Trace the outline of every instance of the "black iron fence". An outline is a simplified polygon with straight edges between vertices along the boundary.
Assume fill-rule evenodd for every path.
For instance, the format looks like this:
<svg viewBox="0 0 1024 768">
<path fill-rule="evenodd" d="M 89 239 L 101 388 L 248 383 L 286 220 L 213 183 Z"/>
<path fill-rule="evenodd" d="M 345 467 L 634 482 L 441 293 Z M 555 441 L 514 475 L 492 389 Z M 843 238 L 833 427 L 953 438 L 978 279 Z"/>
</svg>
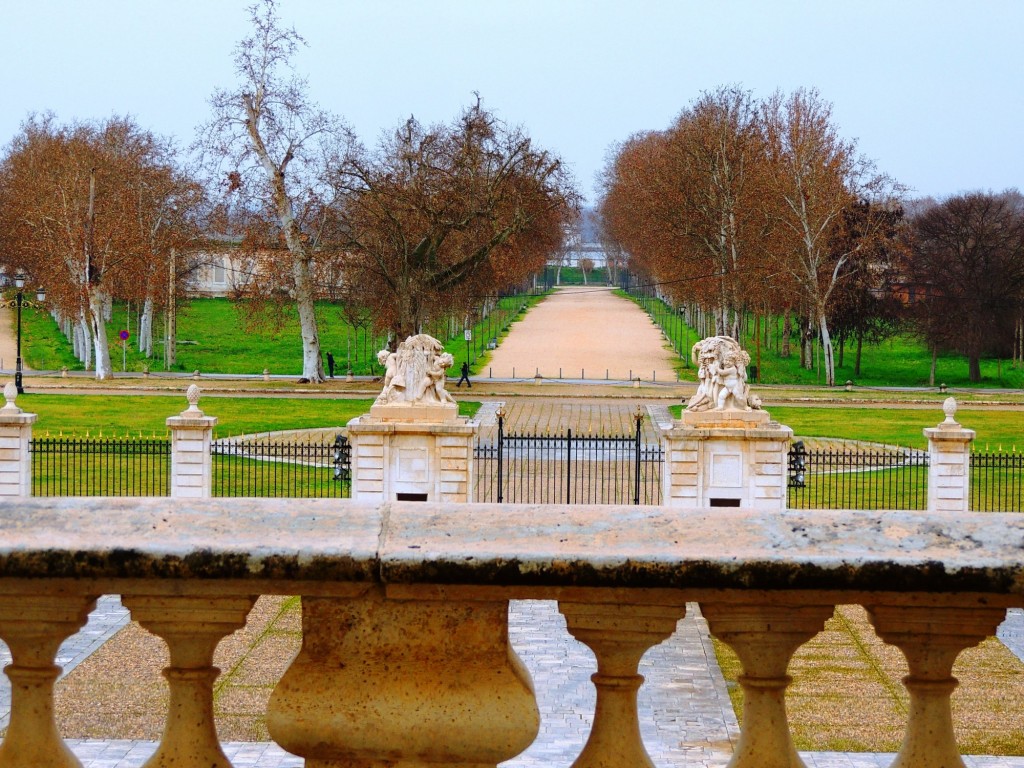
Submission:
<svg viewBox="0 0 1024 768">
<path fill-rule="evenodd" d="M 339 435 L 334 442 L 302 442 L 218 441 L 212 445 L 212 493 L 214 497 L 335 498 L 349 497 L 351 492 L 347 441 Z"/>
<path fill-rule="evenodd" d="M 1024 512 L 1024 453 L 975 453 L 970 456 L 970 510 L 975 511 L 991 511 Z"/>
<path fill-rule="evenodd" d="M 170 482 L 170 441 L 164 438 L 48 438 L 33 438 L 30 442 L 32 469 L 32 496 L 169 496 Z"/>
<path fill-rule="evenodd" d="M 928 455 L 926 451 L 907 449 L 868 449 L 856 446 L 846 448 L 805 450 L 802 443 L 796 442 L 790 450 L 789 457 L 788 507 L 794 509 L 883 509 L 924 510 L 927 504 Z"/>
<path fill-rule="evenodd" d="M 924 510 L 927 506 L 927 486 L 929 459 L 927 451 L 911 449 L 866 449 L 855 446 L 849 448 L 805 450 L 802 443 L 796 442 L 789 452 L 789 474 L 788 507 L 796 509 L 881 509 Z M 1024 453 L 975 453 L 970 455 L 969 508 L 973 511 L 1024 512 Z"/>
<path fill-rule="evenodd" d="M 62 438 L 35 438 L 29 443 L 32 460 L 32 492 L 34 496 L 167 496 L 170 492 L 171 441 L 164 439 L 106 439 Z M 315 441 L 285 443 L 245 441 L 219 441 L 212 444 L 212 490 L 214 496 L 255 497 L 341 498 L 350 496 L 350 467 L 347 441 L 339 435 L 333 442 Z"/>
<path fill-rule="evenodd" d="M 661 477 L 664 455 L 661 445 L 644 443 L 642 439 L 642 418 L 637 418 L 634 435 L 596 436 L 574 434 L 570 428 L 563 435 L 505 434 L 503 417 L 499 413 L 497 438 L 492 441 L 479 441 L 475 449 L 476 481 L 475 502 L 577 504 L 660 504 L 662 499 Z"/>
<path fill-rule="evenodd" d="M 661 504 L 664 455 L 661 445 L 644 443 L 640 418 L 632 435 L 596 436 L 575 434 L 569 429 L 563 435 L 504 434 L 504 419 L 500 416 L 496 440 L 478 442 L 475 448 L 476 480 L 475 502 L 599 504 Z M 928 454 L 924 450 L 851 448 L 806 450 L 798 441 L 789 452 L 788 507 L 796 509 L 887 509 L 924 510 L 927 505 Z M 32 438 L 31 443 L 33 496 L 167 496 L 170 488 L 170 441 L 162 438 Z M 216 441 L 212 447 L 213 496 L 347 498 L 351 491 L 348 443 L 340 434 L 334 441 L 277 442 L 257 441 Z M 975 453 L 970 456 L 970 508 L 975 511 L 1024 512 L 1024 453 Z"/>
</svg>

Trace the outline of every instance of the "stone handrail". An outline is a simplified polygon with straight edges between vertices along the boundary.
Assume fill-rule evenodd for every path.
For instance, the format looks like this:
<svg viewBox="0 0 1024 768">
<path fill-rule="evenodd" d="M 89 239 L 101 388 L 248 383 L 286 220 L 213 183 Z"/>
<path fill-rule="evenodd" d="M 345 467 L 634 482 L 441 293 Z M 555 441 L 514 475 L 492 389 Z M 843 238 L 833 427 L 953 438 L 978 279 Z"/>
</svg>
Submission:
<svg viewBox="0 0 1024 768">
<path fill-rule="evenodd" d="M 592 733 L 575 766 L 651 765 L 640 740 L 636 709 L 639 657 L 672 633 L 688 602 L 698 602 L 714 634 L 733 647 L 743 664 L 744 718 L 733 766 L 800 766 L 789 735 L 783 700 L 791 654 L 821 629 L 836 604 L 864 604 L 879 635 L 908 656 L 911 708 L 898 765 L 959 765 L 949 705 L 956 654 L 994 632 L 1009 606 L 1024 606 L 1024 517 L 1006 514 L 715 510 L 711 512 L 651 507 L 592 507 L 340 502 L 333 500 L 99 499 L 13 499 L 0 505 L 0 636 L 11 648 L 12 711 L 9 730 L 0 748 L 0 766 L 78 766 L 58 736 L 51 711 L 56 652 L 62 640 L 82 626 L 97 594 L 118 593 L 139 623 L 165 639 L 170 649 L 170 706 L 164 737 L 149 766 L 191 765 L 228 766 L 217 742 L 212 716 L 213 650 L 220 639 L 242 625 L 256 595 L 303 595 L 303 647 L 271 696 L 266 722 L 273 738 L 313 768 L 447 765 L 494 766 L 527 748 L 537 734 L 538 714 L 529 677 L 507 643 L 508 599 L 557 599 L 571 633 L 595 651 L 597 704 Z"/>
</svg>

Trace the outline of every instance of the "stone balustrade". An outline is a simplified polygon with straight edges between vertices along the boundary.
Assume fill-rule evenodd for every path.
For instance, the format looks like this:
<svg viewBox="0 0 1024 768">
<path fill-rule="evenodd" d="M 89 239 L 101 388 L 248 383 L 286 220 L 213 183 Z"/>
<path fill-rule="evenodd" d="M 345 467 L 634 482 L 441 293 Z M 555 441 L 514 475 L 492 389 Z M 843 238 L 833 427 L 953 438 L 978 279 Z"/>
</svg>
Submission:
<svg viewBox="0 0 1024 768">
<path fill-rule="evenodd" d="M 228 766 L 216 739 L 211 716 L 212 654 L 217 642 L 242 624 L 256 595 L 302 595 L 304 642 L 271 697 L 266 719 L 272 738 L 315 768 L 492 767 L 524 750 L 536 737 L 539 720 L 531 679 L 508 643 L 507 608 L 509 599 L 556 599 L 572 634 L 595 651 L 597 707 L 590 737 L 574 765 L 588 768 L 650 765 L 637 726 L 638 660 L 647 649 L 671 635 L 688 602 L 698 603 L 713 633 L 735 650 L 743 666 L 744 718 L 732 765 L 742 768 L 802 765 L 790 738 L 784 702 L 789 657 L 817 633 L 838 603 L 864 605 L 880 637 L 906 654 L 910 672 L 905 681 L 911 704 L 898 766 L 959 766 L 948 698 L 956 685 L 950 669 L 959 652 L 993 633 L 1008 606 L 1024 606 L 1024 516 L 1005 514 L 711 510 L 647 507 L 518 506 L 320 500 L 96 499 L 21 499 L 0 504 L 0 635 L 12 651 L 12 715 L 0 753 L 1 768 L 78 765 L 57 735 L 51 708 L 57 646 L 80 627 L 98 594 L 119 593 L 135 619 L 169 646 L 170 705 L 163 740 L 148 766 Z"/>
</svg>

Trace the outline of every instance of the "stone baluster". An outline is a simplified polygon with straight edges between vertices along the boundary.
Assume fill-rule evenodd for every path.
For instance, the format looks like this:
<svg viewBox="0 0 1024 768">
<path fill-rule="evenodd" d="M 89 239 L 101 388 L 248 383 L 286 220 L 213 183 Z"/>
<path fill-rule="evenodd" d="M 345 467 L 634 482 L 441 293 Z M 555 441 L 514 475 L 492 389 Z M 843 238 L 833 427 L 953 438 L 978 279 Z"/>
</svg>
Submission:
<svg viewBox="0 0 1024 768">
<path fill-rule="evenodd" d="M 929 444 L 928 510 L 935 511 L 965 512 L 969 510 L 970 498 L 970 446 L 975 437 L 975 431 L 963 427 L 954 419 L 958 404 L 952 396 L 943 401 L 945 420 L 936 427 L 923 430 Z"/>
<path fill-rule="evenodd" d="M 532 743 L 539 729 L 539 715 L 529 675 L 508 643 L 508 601 L 463 599 L 455 595 L 400 599 L 387 598 L 381 588 L 371 588 L 363 596 L 350 598 L 303 598 L 303 638 L 301 650 L 273 692 L 268 708 L 267 724 L 272 738 L 289 752 L 305 757 L 307 768 L 381 768 L 385 766 L 491 768 L 518 755 Z"/>
<path fill-rule="evenodd" d="M 743 716 L 740 737 L 729 765 L 733 768 L 797 768 L 804 765 L 792 742 L 785 707 L 785 691 L 791 680 L 787 672 L 789 661 L 796 650 L 820 631 L 835 609 L 832 605 L 798 605 L 720 602 L 716 603 L 701 603 L 701 610 L 708 621 L 711 632 L 732 648 L 742 662 L 743 672 L 739 679 L 744 695 Z"/>
<path fill-rule="evenodd" d="M 637 710 L 637 694 L 645 678 L 637 672 L 640 660 L 647 650 L 671 636 L 678 622 L 685 614 L 685 605 L 658 606 L 561 602 L 558 607 L 566 619 L 569 633 L 593 650 L 597 660 L 597 672 L 591 677 L 596 689 L 596 709 L 589 738 L 581 754 L 573 764 L 574 768 L 617 768 L 621 766 L 653 766 L 642 742 Z"/>
<path fill-rule="evenodd" d="M 158 750 L 145 764 L 145 768 L 174 768 L 193 765 L 214 768 L 232 768 L 220 747 L 215 728 L 212 697 L 213 683 L 221 670 L 213 666 L 213 654 L 221 639 L 244 625 L 254 601 L 253 597 L 179 597 L 134 595 L 121 598 L 135 621 L 167 642 L 170 654 L 170 665 L 162 671 L 169 684 L 170 702 L 164 731 Z"/>
<path fill-rule="evenodd" d="M 54 662 L 61 643 L 83 626 L 95 604 L 95 597 L 75 595 L 62 596 L 14 594 L 0 596 L 0 637 L 8 644 L 13 662 L 4 669 L 11 683 L 11 716 L 6 736 L 0 746 L 0 768 L 72 768 L 81 764 L 60 738 L 54 718 L 53 705 L 53 686 L 61 670 Z"/>
<path fill-rule="evenodd" d="M 201 393 L 200 388 L 193 384 L 188 387 L 187 396 L 189 407 L 178 415 L 167 419 L 166 424 L 171 432 L 171 466 L 170 495 L 174 498 L 210 498 L 212 494 L 212 461 L 211 450 L 213 430 L 217 423 L 217 417 L 206 416 L 198 406 Z"/>
<path fill-rule="evenodd" d="M 868 605 L 869 617 L 879 636 L 886 642 L 899 648 L 908 662 L 909 673 L 903 680 L 910 697 L 910 710 L 904 739 L 892 768 L 955 768 L 964 766 L 957 747 L 953 728 L 950 697 L 959 682 L 952 675 L 953 664 L 961 651 L 977 644 L 994 633 L 1005 617 L 1005 609 L 989 607 L 941 607 Z"/>
<path fill-rule="evenodd" d="M 13 382 L 9 382 L 4 386 L 3 393 L 6 403 L 0 410 L 0 497 L 31 496 L 31 458 L 29 447 L 32 436 L 32 426 L 37 418 L 36 414 L 26 413 L 16 405 L 17 388 Z"/>
</svg>

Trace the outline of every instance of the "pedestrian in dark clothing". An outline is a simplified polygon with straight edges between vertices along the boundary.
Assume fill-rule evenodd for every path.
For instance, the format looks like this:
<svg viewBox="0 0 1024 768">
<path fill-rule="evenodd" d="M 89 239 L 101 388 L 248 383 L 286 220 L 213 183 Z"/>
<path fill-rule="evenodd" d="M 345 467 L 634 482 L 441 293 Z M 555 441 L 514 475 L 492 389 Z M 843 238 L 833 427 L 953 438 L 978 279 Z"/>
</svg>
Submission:
<svg viewBox="0 0 1024 768">
<path fill-rule="evenodd" d="M 457 383 L 457 387 L 461 387 L 461 383 L 464 381 L 466 382 L 469 388 L 471 388 L 471 383 L 469 379 L 469 369 L 468 362 L 464 361 L 461 366 L 461 377 Z"/>
<path fill-rule="evenodd" d="M 334 374 L 335 370 L 335 360 L 331 352 L 327 352 L 327 358 L 328 374 L 331 379 L 335 378 Z"/>
</svg>

